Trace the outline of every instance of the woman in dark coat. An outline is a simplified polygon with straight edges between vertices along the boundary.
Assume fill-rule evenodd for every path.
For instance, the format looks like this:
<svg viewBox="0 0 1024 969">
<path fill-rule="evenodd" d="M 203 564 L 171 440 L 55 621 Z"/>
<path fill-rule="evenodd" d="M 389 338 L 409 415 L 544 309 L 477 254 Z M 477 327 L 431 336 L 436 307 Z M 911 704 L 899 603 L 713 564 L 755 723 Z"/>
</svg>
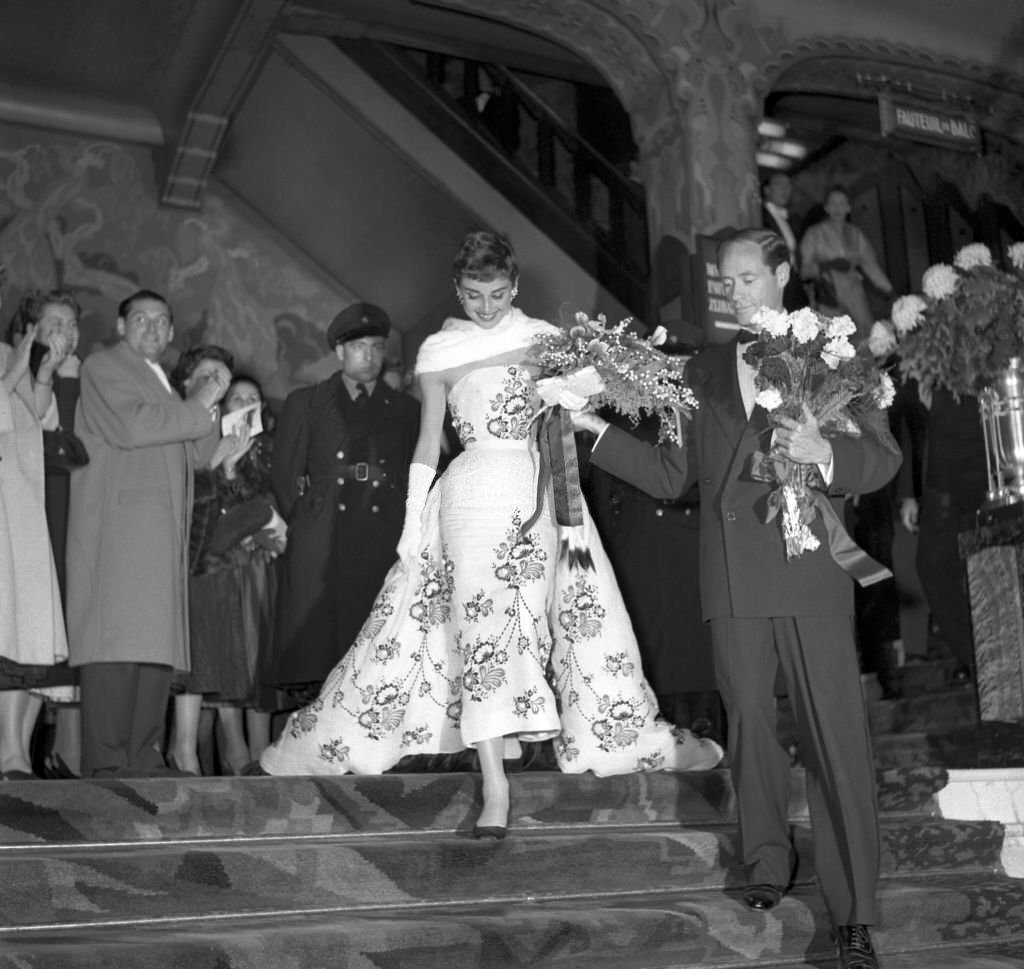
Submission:
<svg viewBox="0 0 1024 969">
<path fill-rule="evenodd" d="M 250 718 L 250 737 L 247 741 L 242 710 L 253 706 L 257 697 L 257 671 L 261 646 L 272 629 L 271 615 L 275 588 L 271 564 L 284 547 L 285 526 L 270 497 L 270 448 L 267 436 L 254 423 L 253 415 L 262 412 L 262 392 L 253 377 L 235 377 L 222 403 L 225 415 L 244 410 L 248 418 L 223 438 L 210 466 L 196 469 L 189 560 L 189 623 L 191 650 L 191 672 L 178 678 L 180 690 L 175 699 L 174 761 L 179 768 L 199 774 L 198 729 L 203 704 L 216 708 L 222 732 L 221 768 L 236 774 L 260 754 L 267 741 L 267 716 Z M 212 367 L 231 367 L 230 353 L 209 345 L 185 352 L 171 377 L 173 385 L 184 393 Z"/>
</svg>

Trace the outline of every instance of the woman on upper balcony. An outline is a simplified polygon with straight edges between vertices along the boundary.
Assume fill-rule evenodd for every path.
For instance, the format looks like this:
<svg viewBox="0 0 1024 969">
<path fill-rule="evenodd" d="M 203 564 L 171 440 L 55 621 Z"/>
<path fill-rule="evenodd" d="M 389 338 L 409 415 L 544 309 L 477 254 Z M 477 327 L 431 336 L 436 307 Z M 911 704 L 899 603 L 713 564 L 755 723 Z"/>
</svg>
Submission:
<svg viewBox="0 0 1024 969">
<path fill-rule="evenodd" d="M 510 245 L 501 235 L 478 231 L 467 236 L 454 261 L 454 286 L 468 319 L 451 319 L 421 347 L 416 368 L 423 401 L 420 433 L 410 472 L 405 526 L 399 544 L 399 562 L 391 569 L 353 648 L 328 677 L 316 702 L 292 715 L 279 741 L 264 754 L 261 765 L 272 774 L 382 772 L 407 754 L 449 752 L 476 747 L 483 777 L 483 809 L 474 832 L 479 836 L 504 837 L 509 809 L 509 789 L 502 758 L 517 755 L 520 740 L 555 739 L 555 753 L 561 770 L 604 775 L 658 769 L 707 769 L 719 763 L 721 748 L 657 719 L 657 703 L 642 673 L 637 643 L 607 558 L 585 513 L 592 567 L 570 560 L 546 490 L 538 494 L 538 460 L 534 419 L 541 409 L 529 350 L 538 336 L 556 329 L 514 307 L 520 274 Z M 433 487 L 446 408 L 464 448 Z"/>
<path fill-rule="evenodd" d="M 842 186 L 833 186 L 824 199 L 826 218 L 807 229 L 800 243 L 800 263 L 803 280 L 811 285 L 814 295 L 813 304 L 820 312 L 833 316 L 845 314 L 851 317 L 857 326 L 857 339 L 867 339 L 876 317 L 871 308 L 864 283 L 865 278 L 887 297 L 893 296 L 893 286 L 880 264 L 873 248 L 863 231 L 849 221 L 851 206 L 849 194 Z"/>
</svg>

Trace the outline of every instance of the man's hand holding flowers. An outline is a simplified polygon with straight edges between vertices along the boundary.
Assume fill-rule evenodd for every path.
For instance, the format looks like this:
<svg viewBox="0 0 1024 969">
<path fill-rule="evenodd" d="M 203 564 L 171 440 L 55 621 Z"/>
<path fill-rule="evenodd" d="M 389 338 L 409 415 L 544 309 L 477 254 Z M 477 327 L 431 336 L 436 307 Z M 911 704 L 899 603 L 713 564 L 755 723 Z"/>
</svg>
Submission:
<svg viewBox="0 0 1024 969">
<path fill-rule="evenodd" d="M 816 465 L 820 467 L 829 465 L 832 460 L 832 447 L 828 440 L 822 436 L 818 420 L 805 400 L 803 404 L 803 416 L 799 420 L 783 416 L 779 417 L 773 440 L 772 455 L 781 457 L 799 464 Z"/>
</svg>

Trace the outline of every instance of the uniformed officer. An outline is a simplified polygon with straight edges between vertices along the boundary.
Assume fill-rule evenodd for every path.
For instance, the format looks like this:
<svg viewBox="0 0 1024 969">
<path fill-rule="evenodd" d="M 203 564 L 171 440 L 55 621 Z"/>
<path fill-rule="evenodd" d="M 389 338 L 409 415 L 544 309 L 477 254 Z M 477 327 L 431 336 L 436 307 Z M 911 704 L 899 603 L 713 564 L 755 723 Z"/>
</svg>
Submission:
<svg viewBox="0 0 1024 969">
<path fill-rule="evenodd" d="M 419 404 L 408 395 L 394 390 L 380 379 L 391 321 L 383 309 L 368 303 L 355 303 L 337 315 L 327 330 L 327 341 L 341 363 L 340 371 L 319 384 L 289 394 L 276 429 L 273 484 L 280 508 L 289 525 L 289 544 L 283 559 L 272 662 L 268 665 L 270 682 L 303 695 L 314 692 L 352 644 L 392 563 L 402 526 L 408 469 L 419 429 Z"/>
</svg>

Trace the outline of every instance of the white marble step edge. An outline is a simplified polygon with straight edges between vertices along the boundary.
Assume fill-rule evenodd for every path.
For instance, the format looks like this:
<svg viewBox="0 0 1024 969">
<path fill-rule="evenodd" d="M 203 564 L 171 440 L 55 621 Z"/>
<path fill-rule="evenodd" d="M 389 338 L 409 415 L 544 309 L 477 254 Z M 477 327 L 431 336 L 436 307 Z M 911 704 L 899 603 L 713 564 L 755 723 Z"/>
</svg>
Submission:
<svg viewBox="0 0 1024 969">
<path fill-rule="evenodd" d="M 1006 874 L 1018 878 L 1024 878 L 1024 767 L 986 769 L 951 769 L 947 786 L 937 794 L 938 807 L 942 817 L 953 820 L 968 820 L 995 821 L 1004 824 L 1004 837 L 1001 861 Z"/>
</svg>

